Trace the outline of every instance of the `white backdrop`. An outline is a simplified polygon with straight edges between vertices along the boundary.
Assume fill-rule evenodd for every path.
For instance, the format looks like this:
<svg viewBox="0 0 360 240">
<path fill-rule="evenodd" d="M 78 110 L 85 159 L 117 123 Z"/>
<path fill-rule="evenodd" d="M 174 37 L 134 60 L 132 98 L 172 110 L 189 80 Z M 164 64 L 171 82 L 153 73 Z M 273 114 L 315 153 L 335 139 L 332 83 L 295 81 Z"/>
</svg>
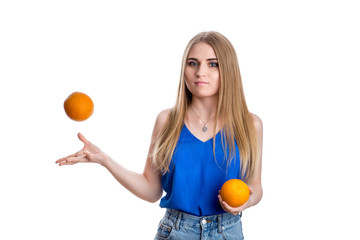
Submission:
<svg viewBox="0 0 360 240">
<path fill-rule="evenodd" d="M 94 164 L 59 167 L 54 161 L 83 148 L 76 135 L 79 131 L 124 166 L 137 172 L 142 172 L 155 119 L 160 111 L 174 104 L 180 72 L 180 64 L 184 48 L 192 36 L 202 31 L 216 30 L 228 37 L 237 50 L 249 109 L 262 118 L 264 125 L 263 174 L 264 197 L 258 205 L 245 211 L 243 215 L 243 226 L 246 239 L 360 239 L 358 231 L 360 198 L 357 192 L 359 161 L 359 102 L 360 58 L 359 9 L 354 1 L 238 1 L 184 0 L 176 2 L 162 0 L 114 1 L 84 1 L 79 0 L 47 1 L 34 0 L 30 1 L 5 0 L 0 2 L 0 158 L 0 239 L 107 239 L 152 239 L 164 210 L 153 204 L 138 199 L 126 190 L 102 167 Z M 96 111 L 88 121 L 78 123 L 68 119 L 63 110 L 63 101 L 74 91 L 86 92 L 93 99 Z"/>
</svg>

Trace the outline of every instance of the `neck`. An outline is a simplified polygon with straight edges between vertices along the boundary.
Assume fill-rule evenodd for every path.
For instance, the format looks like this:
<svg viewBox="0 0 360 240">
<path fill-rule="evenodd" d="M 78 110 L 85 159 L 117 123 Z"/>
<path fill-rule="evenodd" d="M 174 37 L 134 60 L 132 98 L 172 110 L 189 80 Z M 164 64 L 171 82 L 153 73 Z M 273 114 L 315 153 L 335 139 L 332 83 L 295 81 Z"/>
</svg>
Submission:
<svg viewBox="0 0 360 240">
<path fill-rule="evenodd" d="M 207 120 L 212 118 L 215 116 L 217 103 L 217 99 L 211 98 L 207 99 L 203 99 L 193 98 L 190 106 L 199 116 L 201 118 L 205 120 Z"/>
</svg>

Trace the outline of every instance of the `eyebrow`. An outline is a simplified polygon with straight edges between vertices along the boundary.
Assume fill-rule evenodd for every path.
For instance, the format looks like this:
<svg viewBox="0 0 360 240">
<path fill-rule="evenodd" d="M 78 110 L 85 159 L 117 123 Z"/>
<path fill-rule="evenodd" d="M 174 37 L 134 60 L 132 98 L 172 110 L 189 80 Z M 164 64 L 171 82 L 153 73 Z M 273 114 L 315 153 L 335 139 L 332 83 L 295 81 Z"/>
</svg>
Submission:
<svg viewBox="0 0 360 240">
<path fill-rule="evenodd" d="M 211 61 L 216 60 L 216 61 L 219 59 L 215 58 L 211 58 L 207 59 L 207 61 Z M 189 58 L 186 60 L 193 60 L 198 61 L 198 59 L 196 58 Z"/>
</svg>

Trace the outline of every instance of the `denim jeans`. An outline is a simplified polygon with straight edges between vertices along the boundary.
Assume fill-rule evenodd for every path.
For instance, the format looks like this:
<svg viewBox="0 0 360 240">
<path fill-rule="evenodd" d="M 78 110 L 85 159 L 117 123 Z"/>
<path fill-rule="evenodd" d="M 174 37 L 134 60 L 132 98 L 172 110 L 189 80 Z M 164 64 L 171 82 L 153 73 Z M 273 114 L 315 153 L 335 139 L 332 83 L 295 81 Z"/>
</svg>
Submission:
<svg viewBox="0 0 360 240">
<path fill-rule="evenodd" d="M 227 240 L 243 240 L 244 238 L 242 230 L 241 214 L 235 216 L 229 213 L 225 213 L 218 215 L 199 217 L 181 212 L 176 210 L 168 209 L 160 222 L 157 233 L 154 240 L 168 240 L 166 239 L 175 240 L 214 240 L 218 239 Z"/>
</svg>

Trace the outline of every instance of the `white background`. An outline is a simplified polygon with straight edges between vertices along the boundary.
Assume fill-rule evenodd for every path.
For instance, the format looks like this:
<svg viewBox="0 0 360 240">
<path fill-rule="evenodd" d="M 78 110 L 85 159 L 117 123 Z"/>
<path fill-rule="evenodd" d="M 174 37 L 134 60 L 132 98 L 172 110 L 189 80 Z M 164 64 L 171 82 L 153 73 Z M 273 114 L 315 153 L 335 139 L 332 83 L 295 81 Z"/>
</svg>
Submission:
<svg viewBox="0 0 360 240">
<path fill-rule="evenodd" d="M 237 51 L 248 105 L 251 111 L 262 117 L 264 125 L 263 174 L 264 197 L 258 205 L 245 211 L 243 215 L 243 226 L 246 239 L 360 239 L 358 231 L 360 198 L 358 193 L 359 147 L 360 122 L 359 105 L 360 56 L 359 11 L 355 1 L 202 1 L 183 0 L 175 3 L 163 0 L 141 1 L 87 1 L 73 0 L 53 1 L 37 0 L 29 1 L 5 0 L 0 2 L 0 151 L 0 239 L 107 239 L 152 239 L 164 210 L 153 204 L 138 199 L 126 190 L 102 167 L 94 164 L 59 167 L 54 162 L 59 158 L 78 151 L 83 146 L 76 136 L 79 131 L 125 167 L 142 173 L 155 118 L 161 110 L 173 106 L 179 79 L 182 54 L 187 42 L 198 32 L 212 30 L 219 31 L 230 39 Z M 74 91 L 86 92 L 95 102 L 95 113 L 85 122 L 72 122 L 64 113 L 63 102 Z"/>
</svg>

